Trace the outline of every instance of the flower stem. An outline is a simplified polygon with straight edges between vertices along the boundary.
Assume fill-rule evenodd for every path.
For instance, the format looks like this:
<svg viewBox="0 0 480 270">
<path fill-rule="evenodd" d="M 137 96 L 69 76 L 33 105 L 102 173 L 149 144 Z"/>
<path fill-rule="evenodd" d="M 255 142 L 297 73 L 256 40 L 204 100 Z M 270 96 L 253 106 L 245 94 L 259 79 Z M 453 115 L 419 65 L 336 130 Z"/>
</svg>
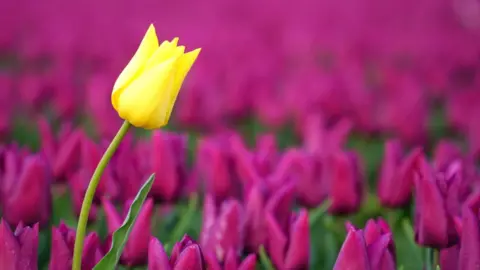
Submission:
<svg viewBox="0 0 480 270">
<path fill-rule="evenodd" d="M 198 195 L 196 194 L 192 194 L 190 200 L 189 198 L 188 207 L 182 218 L 177 225 L 172 234 L 172 236 L 170 240 L 171 242 L 169 246 L 169 247 L 173 247 L 176 241 L 180 241 L 180 239 L 186 232 L 191 222 L 197 208 L 198 200 Z"/>
<path fill-rule="evenodd" d="M 433 264 L 434 264 L 433 260 L 433 256 L 434 250 L 433 248 L 427 248 L 426 250 L 425 267 L 426 270 L 432 270 L 434 269 Z"/>
<path fill-rule="evenodd" d="M 126 120 L 124 122 L 105 152 L 98 164 L 92 176 L 85 194 L 80 213 L 76 232 L 76 236 L 74 248 L 73 261 L 72 266 L 72 270 L 81 270 L 81 260 L 83 251 L 83 247 L 87 224 L 89 214 L 90 210 L 97 186 L 98 186 L 100 179 L 108 163 L 113 155 L 117 149 L 120 143 L 126 134 L 129 129 L 130 125 Z"/>
<path fill-rule="evenodd" d="M 269 270 L 273 270 L 275 269 L 271 261 L 268 256 L 264 247 L 262 246 L 260 246 L 259 251 L 260 261 L 264 269 Z"/>
</svg>

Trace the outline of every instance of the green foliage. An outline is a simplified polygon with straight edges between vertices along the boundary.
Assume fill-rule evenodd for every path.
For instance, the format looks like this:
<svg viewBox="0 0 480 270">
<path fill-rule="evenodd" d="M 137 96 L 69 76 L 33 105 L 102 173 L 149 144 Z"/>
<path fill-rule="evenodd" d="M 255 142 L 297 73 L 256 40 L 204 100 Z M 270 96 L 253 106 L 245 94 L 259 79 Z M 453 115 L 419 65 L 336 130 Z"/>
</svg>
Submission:
<svg viewBox="0 0 480 270">
<path fill-rule="evenodd" d="M 143 204 L 146 199 L 149 192 L 153 184 L 155 177 L 153 173 L 149 178 L 143 185 L 140 189 L 132 203 L 129 209 L 126 217 L 122 225 L 113 233 L 112 240 L 112 245 L 109 251 L 102 259 L 94 268 L 94 270 L 104 270 L 115 269 L 122 253 L 124 247 L 128 239 L 130 233 L 132 229 Z"/>
</svg>

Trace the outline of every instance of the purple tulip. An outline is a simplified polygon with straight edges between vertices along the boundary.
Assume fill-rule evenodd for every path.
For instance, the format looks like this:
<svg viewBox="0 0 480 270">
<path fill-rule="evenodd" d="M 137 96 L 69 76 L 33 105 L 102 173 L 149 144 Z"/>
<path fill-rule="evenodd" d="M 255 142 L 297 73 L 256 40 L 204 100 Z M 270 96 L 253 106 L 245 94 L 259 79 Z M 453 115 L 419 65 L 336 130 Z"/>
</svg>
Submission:
<svg viewBox="0 0 480 270">
<path fill-rule="evenodd" d="M 229 144 L 229 134 L 221 134 L 220 136 L 208 138 L 199 141 L 198 148 L 198 160 L 197 167 L 201 177 L 206 183 L 206 188 L 208 193 L 214 196 L 216 201 L 221 201 L 226 198 L 231 197 L 240 197 L 239 191 L 241 187 L 235 171 L 234 159 Z"/>
<path fill-rule="evenodd" d="M 2 219 L 0 222 L 0 269 L 23 270 L 28 270 L 37 269 L 38 236 L 39 232 L 38 224 L 36 224 L 32 227 L 25 227 L 20 223 L 14 232 L 12 232 L 8 224 Z"/>
<path fill-rule="evenodd" d="M 461 238 L 459 256 L 459 265 L 458 269 L 465 270 L 473 270 L 477 269 L 480 265 L 480 217 L 478 211 L 474 212 L 466 206 L 463 210 Z"/>
<path fill-rule="evenodd" d="M 169 259 L 161 243 L 156 238 L 152 238 L 149 243 L 148 252 L 148 270 L 181 270 L 185 269 L 194 270 L 206 270 L 202 253 L 198 244 L 187 236 L 184 236 L 182 240 L 174 245 L 171 255 Z"/>
<path fill-rule="evenodd" d="M 251 188 L 244 202 L 245 206 L 245 238 L 244 242 L 246 250 L 253 252 L 257 252 L 260 246 L 266 244 L 266 240 L 267 236 L 266 230 L 265 217 L 266 195 L 262 188 L 258 185 Z"/>
<path fill-rule="evenodd" d="M 77 168 L 80 155 L 80 143 L 84 135 L 80 130 L 72 130 L 71 125 L 63 125 L 59 135 L 58 139 L 54 136 L 50 126 L 46 119 L 42 118 L 38 122 L 41 139 L 41 147 L 52 167 L 54 180 L 57 181 L 62 182 L 66 181 L 69 177 Z"/>
<path fill-rule="evenodd" d="M 333 270 L 348 270 L 352 269 L 359 270 L 392 270 L 396 269 L 394 258 L 390 248 L 392 241 L 392 234 L 383 232 L 374 226 L 374 222 L 372 221 L 371 229 L 366 228 L 366 231 L 358 230 L 352 226 L 349 226 L 347 236 L 342 246 L 334 266 Z"/>
<path fill-rule="evenodd" d="M 462 151 L 455 143 L 447 140 L 440 140 L 437 144 L 434 150 L 433 157 L 433 164 L 436 170 L 441 171 L 446 171 L 452 162 L 458 161 L 463 159 Z"/>
<path fill-rule="evenodd" d="M 303 133 L 304 139 L 304 148 L 309 152 L 322 158 L 326 158 L 330 154 L 341 150 L 343 146 L 346 142 L 352 128 L 352 122 L 346 119 L 339 121 L 336 125 L 329 129 L 326 128 L 326 123 L 322 116 L 316 115 L 310 115 L 305 121 Z"/>
<path fill-rule="evenodd" d="M 67 227 L 62 221 L 59 226 L 52 228 L 52 244 L 50 258 L 49 270 L 69 270 L 72 266 L 74 244 L 75 242 L 75 230 Z M 87 234 L 85 239 L 82 257 L 82 269 L 91 270 L 100 261 L 103 256 L 101 249 L 100 237 L 94 232 Z"/>
<path fill-rule="evenodd" d="M 204 254 L 205 261 L 206 265 L 209 270 L 256 270 L 256 261 L 257 259 L 255 254 L 251 254 L 246 257 L 243 261 L 239 262 L 238 259 L 237 253 L 232 250 L 230 250 L 227 254 L 224 261 L 223 265 L 213 256 L 209 254 Z"/>
<path fill-rule="evenodd" d="M 451 247 L 442 249 L 440 250 L 439 259 L 439 264 L 442 270 L 458 270 L 459 255 L 460 249 L 459 245 L 456 245 Z"/>
<path fill-rule="evenodd" d="M 267 205 L 265 213 L 266 231 L 267 235 L 266 246 L 267 251 L 274 265 L 279 269 L 307 269 L 309 262 L 309 248 L 310 240 L 308 216 L 308 212 L 302 209 L 298 214 L 293 214 L 290 209 L 293 203 L 295 192 L 294 185 L 287 185 L 271 197 Z"/>
<path fill-rule="evenodd" d="M 152 141 L 150 155 L 150 165 L 147 171 L 148 171 L 149 175 L 152 171 L 156 173 L 156 180 L 153 185 L 150 194 L 157 200 L 170 202 L 178 198 L 181 194 L 184 184 L 187 179 L 185 164 L 186 158 L 187 137 L 184 135 L 178 135 L 174 133 L 170 133 L 161 131 L 155 131 L 152 136 Z"/>
<path fill-rule="evenodd" d="M 396 250 L 394 242 L 392 237 L 392 232 L 387 222 L 385 222 L 381 217 L 376 220 L 372 219 L 368 220 L 363 231 L 364 238 L 367 246 L 371 245 L 380 240 L 383 236 L 388 235 L 390 240 L 387 244 L 387 251 L 382 256 L 380 264 L 383 265 L 395 265 L 396 261 Z M 356 230 L 354 226 L 347 221 L 347 230 L 352 228 Z"/>
<path fill-rule="evenodd" d="M 458 203 L 458 194 L 459 180 L 457 173 L 451 176 L 445 175 L 435 175 L 433 170 L 428 163 L 425 157 L 421 156 L 418 160 L 418 174 L 415 180 L 415 238 L 417 243 L 421 245 L 437 248 L 444 248 L 449 247 L 457 243 L 458 239 L 458 235 L 455 229 L 453 219 L 454 212 L 459 208 Z"/>
<path fill-rule="evenodd" d="M 149 241 L 151 237 L 151 219 L 152 217 L 154 204 L 152 199 L 147 199 L 139 213 L 124 249 L 120 260 L 122 264 L 129 266 L 143 265 L 147 262 Z M 131 203 L 131 201 L 126 201 L 124 208 L 124 215 L 120 215 L 115 208 L 115 207 L 109 200 L 103 199 L 103 206 L 105 213 L 108 227 L 109 237 L 120 227 Z M 110 243 L 108 243 L 106 247 L 110 248 Z"/>
<path fill-rule="evenodd" d="M 143 177 L 142 172 L 142 167 L 140 163 L 143 159 L 137 156 L 132 141 L 132 137 L 126 137 L 119 148 L 116 153 L 112 158 L 110 164 L 112 167 L 112 173 L 114 178 L 118 185 L 118 200 L 122 202 L 135 198 L 135 197 L 141 186 Z"/>
<path fill-rule="evenodd" d="M 231 136 L 230 141 L 235 162 L 237 172 L 242 181 L 246 181 L 247 179 L 251 178 L 249 170 L 253 170 L 259 177 L 266 177 L 273 173 L 275 168 L 275 164 L 279 161 L 279 156 L 276 139 L 273 134 L 268 134 L 260 136 L 256 140 L 256 147 L 251 150 L 248 149 L 240 136 Z"/>
<path fill-rule="evenodd" d="M 215 201 L 211 195 L 207 195 L 204 204 L 202 228 L 200 242 L 202 249 L 205 254 L 210 254 L 215 257 L 218 261 L 223 262 L 227 253 L 231 250 L 236 254 L 240 254 L 243 247 L 243 237 L 244 231 L 243 210 L 241 205 L 238 201 L 231 199 L 223 201 L 219 207 L 215 206 Z"/>
<path fill-rule="evenodd" d="M 16 226 L 21 222 L 27 225 L 31 225 L 38 222 L 42 226 L 47 224 L 50 217 L 51 209 L 51 195 L 50 191 L 51 183 L 51 173 L 46 161 L 42 155 L 27 155 L 22 158 L 21 154 L 12 149 L 4 150 L 4 167 L 2 187 L 2 204 L 3 218 L 9 223 Z"/>
<path fill-rule="evenodd" d="M 415 164 L 416 160 L 422 152 L 421 148 L 417 148 L 411 151 L 408 155 L 404 156 L 400 140 L 390 140 L 385 143 L 384 154 L 378 182 L 378 196 L 382 205 L 393 208 L 397 207 L 401 207 L 409 203 L 414 183 L 415 173 Z"/>
<path fill-rule="evenodd" d="M 329 197 L 331 200 L 331 205 L 329 208 L 329 212 L 333 214 L 344 214 L 356 212 L 360 208 L 363 197 L 364 191 L 363 189 L 364 177 L 361 171 L 361 165 L 358 156 L 353 152 L 338 151 L 338 152 L 331 154 L 326 160 L 324 166 L 326 171 L 325 174 L 325 179 Z"/>
<path fill-rule="evenodd" d="M 299 203 L 303 206 L 311 208 L 315 208 L 325 201 L 328 195 L 328 188 L 325 176 L 326 171 L 323 163 L 322 162 L 322 158 L 320 158 L 314 154 L 303 151 L 296 151 L 295 161 L 293 166 L 296 185 L 296 190 Z"/>
</svg>

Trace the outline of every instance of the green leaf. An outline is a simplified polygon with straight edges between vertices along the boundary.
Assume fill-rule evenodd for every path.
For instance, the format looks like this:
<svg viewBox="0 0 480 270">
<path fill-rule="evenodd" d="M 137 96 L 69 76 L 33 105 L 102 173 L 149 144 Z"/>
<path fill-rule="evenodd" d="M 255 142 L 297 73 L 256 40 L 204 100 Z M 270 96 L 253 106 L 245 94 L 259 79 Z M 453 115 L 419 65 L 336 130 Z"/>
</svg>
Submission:
<svg viewBox="0 0 480 270">
<path fill-rule="evenodd" d="M 275 269 L 268 256 L 266 252 L 264 247 L 262 246 L 260 246 L 259 250 L 259 254 L 261 263 L 264 268 L 265 269 L 269 270 L 273 270 Z"/>
<path fill-rule="evenodd" d="M 185 213 L 173 232 L 170 241 L 170 246 L 172 246 L 173 248 L 174 243 L 181 240 L 181 238 L 186 232 L 189 226 L 192 222 L 192 219 L 194 215 L 197 208 L 198 200 L 198 196 L 197 194 L 193 194 L 190 199 L 188 205 L 188 207 Z"/>
<path fill-rule="evenodd" d="M 126 217 L 122 225 L 113 233 L 112 240 L 112 245 L 110 249 L 106 255 L 102 259 L 94 268 L 94 270 L 111 270 L 115 269 L 133 226 L 144 202 L 153 184 L 155 177 L 153 173 L 149 178 L 143 185 L 137 194 L 130 207 Z"/>
<path fill-rule="evenodd" d="M 309 216 L 310 214 L 310 226 L 311 226 L 315 225 L 318 220 L 324 215 L 331 205 L 331 200 L 327 199 L 318 207 L 310 211 Z"/>
</svg>

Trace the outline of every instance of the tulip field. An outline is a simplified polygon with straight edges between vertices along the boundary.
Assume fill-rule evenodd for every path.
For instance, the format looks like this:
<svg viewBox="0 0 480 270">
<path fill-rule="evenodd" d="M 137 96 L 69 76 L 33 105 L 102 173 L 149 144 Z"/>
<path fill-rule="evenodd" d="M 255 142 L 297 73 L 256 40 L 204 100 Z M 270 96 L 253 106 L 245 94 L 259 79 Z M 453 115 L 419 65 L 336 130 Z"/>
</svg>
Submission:
<svg viewBox="0 0 480 270">
<path fill-rule="evenodd" d="M 6 0 L 0 2 L 0 232 L 0 270 L 257 270 L 479 270 L 480 262 L 480 2 L 471 0 L 299 0 L 291 3 L 279 1 L 185 0 L 120 0 L 114 1 Z"/>
</svg>

